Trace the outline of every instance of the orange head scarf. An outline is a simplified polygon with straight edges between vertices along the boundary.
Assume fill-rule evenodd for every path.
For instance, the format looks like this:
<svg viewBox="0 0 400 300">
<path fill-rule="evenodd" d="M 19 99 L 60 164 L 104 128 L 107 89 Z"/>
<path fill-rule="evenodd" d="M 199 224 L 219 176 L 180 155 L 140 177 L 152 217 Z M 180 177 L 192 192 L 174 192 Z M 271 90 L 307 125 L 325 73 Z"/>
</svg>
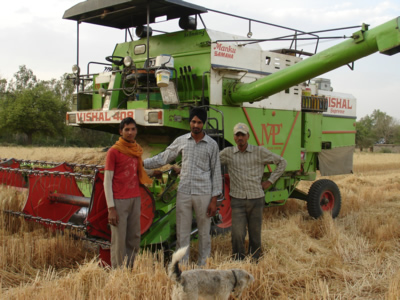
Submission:
<svg viewBox="0 0 400 300">
<path fill-rule="evenodd" d="M 152 180 L 150 179 L 145 171 L 143 166 L 143 162 L 142 158 L 143 150 L 140 145 L 136 142 L 132 143 L 125 141 L 121 136 L 119 139 L 112 147 L 122 153 L 131 157 L 137 157 L 138 161 L 138 172 L 139 182 L 142 184 L 152 184 Z"/>
</svg>

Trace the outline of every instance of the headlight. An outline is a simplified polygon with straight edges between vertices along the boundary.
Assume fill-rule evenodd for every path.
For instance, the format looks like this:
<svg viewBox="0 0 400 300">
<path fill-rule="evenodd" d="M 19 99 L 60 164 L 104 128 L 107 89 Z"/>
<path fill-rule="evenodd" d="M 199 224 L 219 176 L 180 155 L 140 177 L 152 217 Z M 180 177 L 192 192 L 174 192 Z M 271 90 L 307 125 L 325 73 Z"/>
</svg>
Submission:
<svg viewBox="0 0 400 300">
<path fill-rule="evenodd" d="M 129 56 L 125 56 L 124 61 L 124 63 L 125 67 L 129 67 L 131 66 L 133 61 L 131 57 Z"/>
<path fill-rule="evenodd" d="M 73 73 L 76 74 L 80 72 L 80 69 L 78 65 L 73 65 L 72 70 Z"/>
<path fill-rule="evenodd" d="M 148 115 L 148 123 L 158 123 L 158 112 L 149 112 Z"/>
<path fill-rule="evenodd" d="M 100 88 L 98 91 L 98 92 L 101 96 L 102 97 L 104 98 L 107 94 L 107 90 L 103 88 Z"/>
</svg>

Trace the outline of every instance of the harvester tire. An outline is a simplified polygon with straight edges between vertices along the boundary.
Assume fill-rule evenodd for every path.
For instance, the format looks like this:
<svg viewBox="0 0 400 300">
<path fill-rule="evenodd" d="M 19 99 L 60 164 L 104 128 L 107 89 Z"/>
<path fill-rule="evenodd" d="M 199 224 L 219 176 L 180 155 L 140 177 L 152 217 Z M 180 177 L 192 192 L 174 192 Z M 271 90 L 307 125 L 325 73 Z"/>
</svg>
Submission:
<svg viewBox="0 0 400 300">
<path fill-rule="evenodd" d="M 329 212 L 333 219 L 337 217 L 340 211 L 341 205 L 341 196 L 340 191 L 336 183 L 330 180 L 326 179 L 322 179 L 313 183 L 309 191 L 307 198 L 307 209 L 310 216 L 316 219 L 322 216 L 324 212 Z"/>
</svg>

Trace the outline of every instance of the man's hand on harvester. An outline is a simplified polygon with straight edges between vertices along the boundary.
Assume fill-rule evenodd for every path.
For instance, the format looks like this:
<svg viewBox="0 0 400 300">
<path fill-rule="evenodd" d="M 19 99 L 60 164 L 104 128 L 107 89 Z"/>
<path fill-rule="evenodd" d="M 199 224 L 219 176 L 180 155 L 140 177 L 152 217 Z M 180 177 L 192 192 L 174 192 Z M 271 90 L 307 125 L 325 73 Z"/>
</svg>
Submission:
<svg viewBox="0 0 400 300">
<path fill-rule="evenodd" d="M 173 166 L 172 169 L 175 173 L 177 175 L 179 175 L 181 170 L 182 169 L 178 166 Z"/>
<path fill-rule="evenodd" d="M 162 179 L 163 172 L 159 170 L 154 170 L 153 174 L 153 178 L 154 177 L 158 179 Z"/>
<path fill-rule="evenodd" d="M 261 183 L 263 190 L 266 190 L 270 188 L 272 184 L 271 182 L 267 180 L 268 181 L 265 181 Z"/>
<path fill-rule="evenodd" d="M 217 209 L 217 197 L 215 196 L 216 197 L 212 197 L 209 205 L 207 209 L 207 217 L 211 217 L 215 216 Z"/>
<path fill-rule="evenodd" d="M 116 210 L 115 207 L 110 207 L 108 210 L 108 222 L 110 225 L 117 226 L 119 222 L 119 218 Z"/>
</svg>

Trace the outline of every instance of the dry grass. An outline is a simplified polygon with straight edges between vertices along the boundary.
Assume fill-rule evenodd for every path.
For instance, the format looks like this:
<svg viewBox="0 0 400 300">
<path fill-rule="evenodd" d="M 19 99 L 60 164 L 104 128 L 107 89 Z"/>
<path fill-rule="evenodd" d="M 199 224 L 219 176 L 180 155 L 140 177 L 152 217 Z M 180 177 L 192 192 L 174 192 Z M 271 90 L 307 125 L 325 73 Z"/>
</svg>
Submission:
<svg viewBox="0 0 400 300">
<path fill-rule="evenodd" d="M 68 162 L 82 164 L 105 165 L 106 151 L 102 148 L 80 148 L 70 147 L 66 148 L 50 147 L 25 147 L 17 146 L 15 147 L 0 147 L 0 159 L 9 158 L 32 160 L 42 160 L 50 162 Z M 141 144 L 144 152 L 143 158 L 146 158 L 150 156 L 150 147 L 145 144 Z"/>
<path fill-rule="evenodd" d="M 72 162 L 80 164 L 83 163 L 88 164 L 103 165 L 105 162 L 106 152 L 102 151 L 104 148 L 77 148 L 71 147 L 67 148 L 47 147 L 23 147 L 17 146 L 15 147 L 1 147 L 0 158 L 10 158 L 32 160 L 44 160 L 50 162 Z"/>
<path fill-rule="evenodd" d="M 208 262 L 208 267 L 217 269 L 242 268 L 253 274 L 256 280 L 253 286 L 242 295 L 244 299 L 400 299 L 400 154 L 384 154 L 356 153 L 354 157 L 354 175 L 331 177 L 338 185 L 342 195 L 342 211 L 334 221 L 328 215 L 319 220 L 313 220 L 308 216 L 304 202 L 290 199 L 285 206 L 266 209 L 264 213 L 263 236 L 264 258 L 258 263 L 230 261 L 230 236 L 213 238 L 212 255 Z M 32 224 L 0 215 L 0 299 L 169 299 L 172 287 L 164 268 L 162 254 L 144 253 L 138 257 L 133 270 L 111 270 L 98 267 L 94 251 L 81 242 L 72 240 L 67 234 L 61 235 L 49 232 Z M 6 153 L 7 148 L 0 148 L 0 157 L 13 157 L 17 158 L 103 164 L 105 153 L 98 149 L 84 149 L 18 148 Z M 3 189 L 0 193 L 0 210 L 12 206 L 17 210 L 25 198 L 8 189 Z M 306 192 L 311 183 L 303 182 L 300 187 Z M 197 258 L 196 245 L 193 245 L 192 258 Z"/>
</svg>

